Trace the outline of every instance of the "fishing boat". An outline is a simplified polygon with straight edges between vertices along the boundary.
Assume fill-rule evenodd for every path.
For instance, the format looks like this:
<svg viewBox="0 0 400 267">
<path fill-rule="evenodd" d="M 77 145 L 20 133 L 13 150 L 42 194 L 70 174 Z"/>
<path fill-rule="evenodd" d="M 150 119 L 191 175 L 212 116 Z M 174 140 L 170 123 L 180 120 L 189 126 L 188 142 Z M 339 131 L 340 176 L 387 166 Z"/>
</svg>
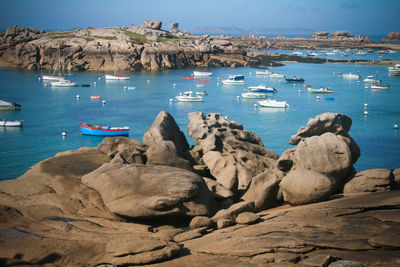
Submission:
<svg viewBox="0 0 400 267">
<path fill-rule="evenodd" d="M 387 54 L 387 51 L 382 50 L 380 51 L 376 52 L 379 54 Z"/>
<path fill-rule="evenodd" d="M 285 75 L 282 74 L 272 73 L 270 74 L 270 78 L 285 78 Z"/>
<path fill-rule="evenodd" d="M 53 87 L 76 87 L 77 85 L 78 84 L 74 82 L 69 80 L 59 80 L 61 81 L 56 81 L 50 82 L 50 85 Z"/>
<path fill-rule="evenodd" d="M 7 102 L 7 101 L 0 100 L 0 110 L 13 110 L 18 109 L 22 106 L 20 104 Z"/>
<path fill-rule="evenodd" d="M 334 91 L 329 88 L 323 88 L 317 89 L 309 88 L 307 89 L 309 93 L 334 93 L 332 92 Z"/>
<path fill-rule="evenodd" d="M 272 87 L 267 87 L 264 85 L 259 85 L 257 86 L 249 86 L 248 89 L 250 92 L 263 93 L 272 93 L 276 92 L 276 89 Z"/>
<path fill-rule="evenodd" d="M 193 92 L 191 91 L 185 91 L 187 92 L 180 93 L 174 98 L 178 101 L 183 102 L 203 102 L 203 98 L 202 96 L 193 94 Z"/>
<path fill-rule="evenodd" d="M 304 79 L 302 78 L 298 78 L 295 76 L 291 77 L 293 78 L 288 78 L 284 79 L 288 82 L 292 82 L 295 83 L 300 82 L 304 82 Z"/>
<path fill-rule="evenodd" d="M 268 96 L 264 93 L 252 92 L 246 92 L 241 94 L 242 98 L 247 99 L 263 99 L 267 97 Z"/>
<path fill-rule="evenodd" d="M 193 76 L 203 77 L 208 76 L 212 76 L 212 72 L 205 72 L 197 71 L 193 71 Z"/>
<path fill-rule="evenodd" d="M 370 76 L 366 76 L 368 77 L 364 79 L 363 82 L 371 84 L 378 85 L 382 82 L 381 81 L 377 79 L 375 79 L 373 75 L 368 75 Z"/>
<path fill-rule="evenodd" d="M 116 127 L 93 125 L 80 122 L 80 125 L 81 133 L 85 135 L 109 136 L 124 136 L 129 135 L 129 132 L 130 128 L 126 126 Z"/>
<path fill-rule="evenodd" d="M 105 77 L 106 80 L 129 80 L 131 76 L 129 75 L 124 75 L 120 74 L 112 75 L 106 74 Z"/>
<path fill-rule="evenodd" d="M 381 90 L 384 89 L 388 89 L 391 87 L 388 85 L 372 84 L 371 87 L 371 89 Z"/>
<path fill-rule="evenodd" d="M 224 85 L 225 84 L 233 84 L 231 85 L 238 84 L 244 84 L 244 75 L 230 75 L 228 78 L 228 79 L 222 81 Z"/>
<path fill-rule="evenodd" d="M 258 102 L 261 107 L 279 108 L 284 108 L 289 107 L 289 104 L 285 101 L 279 101 L 268 99 L 267 100 L 263 100 Z"/>
<path fill-rule="evenodd" d="M 351 73 L 347 73 L 349 74 L 342 74 L 342 77 L 346 79 L 360 79 L 360 75 Z"/>
<path fill-rule="evenodd" d="M 23 120 L 9 121 L 8 121 L 4 119 L 0 120 L 0 126 L 7 127 L 21 127 L 23 123 Z"/>
</svg>

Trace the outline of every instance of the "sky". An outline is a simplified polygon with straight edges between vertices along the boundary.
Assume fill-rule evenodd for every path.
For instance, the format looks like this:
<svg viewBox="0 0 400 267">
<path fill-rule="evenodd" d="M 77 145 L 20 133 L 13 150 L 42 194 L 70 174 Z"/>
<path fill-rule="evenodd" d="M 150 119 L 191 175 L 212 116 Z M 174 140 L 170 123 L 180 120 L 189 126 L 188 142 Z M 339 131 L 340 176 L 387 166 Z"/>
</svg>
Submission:
<svg viewBox="0 0 400 267">
<path fill-rule="evenodd" d="M 64 1 L 52 0 L 0 0 L 0 31 L 14 25 L 46 30 L 94 27 L 109 27 L 139 25 L 146 19 L 154 19 L 163 21 L 163 29 L 167 29 L 169 23 L 178 22 L 180 30 L 191 30 L 201 27 L 232 27 L 244 29 L 258 28 L 326 30 L 330 32 L 338 30 L 346 30 L 353 33 L 385 35 L 390 32 L 395 31 L 400 32 L 400 0 L 68 0 Z"/>
</svg>

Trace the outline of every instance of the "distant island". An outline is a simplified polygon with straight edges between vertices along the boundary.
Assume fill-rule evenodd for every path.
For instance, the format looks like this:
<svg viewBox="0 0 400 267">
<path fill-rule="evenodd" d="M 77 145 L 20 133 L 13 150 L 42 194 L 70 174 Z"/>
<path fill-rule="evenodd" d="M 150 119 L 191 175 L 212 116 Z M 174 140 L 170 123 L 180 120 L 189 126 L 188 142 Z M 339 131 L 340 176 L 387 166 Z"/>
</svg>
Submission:
<svg viewBox="0 0 400 267">
<path fill-rule="evenodd" d="M 386 49 L 400 50 L 400 44 L 390 44 L 374 41 L 365 36 L 350 36 L 348 31 L 338 31 L 330 33 L 325 31 L 316 32 L 309 38 L 298 37 L 294 38 L 279 37 L 273 38 L 268 38 L 264 36 L 248 35 L 235 36 L 223 35 L 211 35 L 207 34 L 199 36 L 184 30 L 179 30 L 179 23 L 172 23 L 169 27 L 169 31 L 161 29 L 162 22 L 155 20 L 146 20 L 143 25 L 126 27 L 90 28 L 67 31 L 46 32 L 32 28 L 10 27 L 4 33 L 0 33 L 0 67 L 34 70 L 87 71 L 135 71 L 148 70 L 155 71 L 169 69 L 221 67 L 263 66 L 276 65 L 276 62 L 288 60 L 300 62 L 323 63 L 327 59 L 310 58 L 288 55 L 261 53 L 250 52 L 256 50 L 309 49 L 341 48 L 346 49 L 371 49 L 375 50 Z M 397 36 L 396 32 L 387 37 L 391 40 Z"/>
</svg>

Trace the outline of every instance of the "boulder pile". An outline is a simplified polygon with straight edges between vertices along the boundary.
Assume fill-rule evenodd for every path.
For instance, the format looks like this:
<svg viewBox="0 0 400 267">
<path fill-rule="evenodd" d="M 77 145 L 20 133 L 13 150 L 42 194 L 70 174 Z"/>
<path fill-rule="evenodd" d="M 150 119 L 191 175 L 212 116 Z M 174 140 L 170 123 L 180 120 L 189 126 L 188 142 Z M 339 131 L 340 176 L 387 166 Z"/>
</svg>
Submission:
<svg viewBox="0 0 400 267">
<path fill-rule="evenodd" d="M 239 257 L 244 265 L 255 264 L 300 262 L 304 265 L 326 266 L 330 263 L 340 264 L 339 259 L 358 260 L 369 263 L 400 264 L 395 259 L 400 247 L 398 225 L 400 198 L 393 190 L 400 187 L 400 170 L 374 169 L 355 172 L 353 165 L 361 154 L 359 148 L 349 134 L 352 122 L 348 115 L 337 113 L 325 113 L 311 119 L 292 136 L 289 143 L 296 146 L 286 151 L 280 156 L 267 149 L 256 134 L 244 129 L 243 125 L 215 113 L 194 112 L 189 114 L 188 134 L 197 143 L 191 147 L 172 116 L 167 111 L 161 111 L 143 136 L 143 142 L 125 137 L 107 137 L 95 148 L 84 148 L 60 153 L 35 165 L 21 177 L 14 180 L 0 182 L 0 263 L 7 265 L 41 264 L 48 263 L 103 265 L 126 265 L 149 264 L 179 257 L 170 264 L 198 266 L 198 259 L 210 254 L 208 265 L 220 264 L 230 257 Z M 40 244 L 39 258 L 32 244 Z M 346 251 L 355 252 L 358 258 L 350 257 Z M 326 201 L 331 196 L 339 193 L 341 197 Z M 228 227 L 225 231 L 214 231 Z M 190 249 L 190 257 L 185 249 Z"/>
</svg>

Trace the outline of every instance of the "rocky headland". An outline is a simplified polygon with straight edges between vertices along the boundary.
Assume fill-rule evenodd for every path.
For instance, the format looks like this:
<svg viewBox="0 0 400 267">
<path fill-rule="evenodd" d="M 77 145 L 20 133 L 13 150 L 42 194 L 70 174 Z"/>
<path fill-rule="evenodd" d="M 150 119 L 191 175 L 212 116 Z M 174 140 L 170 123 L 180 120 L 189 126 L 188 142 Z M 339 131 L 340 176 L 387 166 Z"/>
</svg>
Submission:
<svg viewBox="0 0 400 267">
<path fill-rule="evenodd" d="M 77 29 L 72 31 L 43 32 L 33 28 L 22 28 L 14 26 L 0 33 L 0 67 L 18 68 L 32 70 L 89 71 L 125 71 L 156 70 L 191 68 L 254 66 L 277 64 L 274 62 L 286 60 L 315 63 L 322 63 L 326 61 L 322 59 L 263 53 L 252 53 L 251 50 L 286 49 L 314 49 L 329 48 L 378 49 L 400 49 L 399 45 L 376 42 L 365 36 L 350 37 L 348 32 L 344 31 L 333 32 L 331 36 L 326 32 L 316 32 L 312 38 L 286 38 L 282 37 L 272 38 L 250 35 L 234 37 L 226 35 L 214 36 L 207 35 L 199 36 L 180 30 L 178 23 L 169 24 L 169 31 L 161 30 L 161 21 L 147 20 L 143 25 L 127 27 Z"/>
<path fill-rule="evenodd" d="M 51 264 L 55 265 L 114 266 L 142 265 L 163 266 L 398 266 L 400 262 L 400 182 L 400 170 L 374 169 L 357 172 L 353 165 L 361 155 L 359 147 L 349 134 L 352 122 L 348 115 L 337 113 L 325 113 L 309 120 L 288 142 L 294 146 L 280 156 L 266 148 L 260 138 L 254 133 L 244 129 L 240 123 L 228 120 L 219 114 L 189 113 L 188 134 L 197 144 L 190 147 L 185 136 L 169 113 L 162 110 L 144 134 L 142 142 L 124 137 L 105 138 L 97 147 L 62 152 L 33 166 L 20 178 L 0 182 L 0 266 Z"/>
</svg>

